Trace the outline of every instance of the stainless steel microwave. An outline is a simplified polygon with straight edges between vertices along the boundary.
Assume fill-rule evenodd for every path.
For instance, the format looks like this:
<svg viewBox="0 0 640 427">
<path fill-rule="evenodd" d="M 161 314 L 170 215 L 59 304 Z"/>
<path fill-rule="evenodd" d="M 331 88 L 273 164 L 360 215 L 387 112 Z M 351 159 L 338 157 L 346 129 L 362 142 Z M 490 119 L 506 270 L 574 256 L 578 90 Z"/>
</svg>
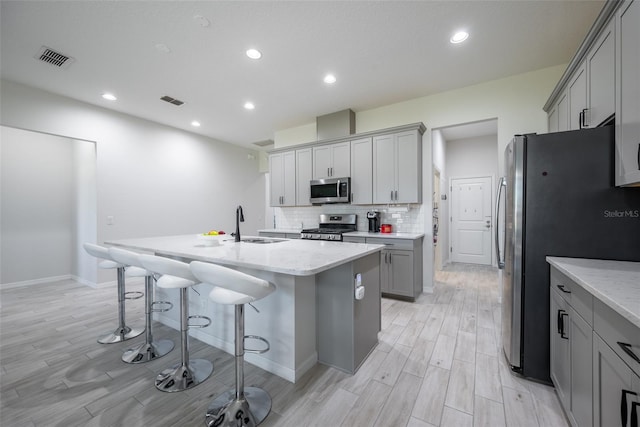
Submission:
<svg viewBox="0 0 640 427">
<path fill-rule="evenodd" d="M 344 177 L 342 178 L 332 178 L 313 180 L 310 181 L 310 202 L 313 204 L 340 203 L 350 203 L 350 177 Z"/>
</svg>

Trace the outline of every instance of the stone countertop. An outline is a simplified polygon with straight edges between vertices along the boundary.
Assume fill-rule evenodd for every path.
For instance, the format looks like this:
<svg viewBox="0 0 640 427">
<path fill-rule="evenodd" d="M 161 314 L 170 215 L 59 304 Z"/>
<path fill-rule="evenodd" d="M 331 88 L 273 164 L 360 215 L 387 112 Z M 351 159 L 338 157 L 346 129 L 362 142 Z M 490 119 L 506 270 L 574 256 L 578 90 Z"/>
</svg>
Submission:
<svg viewBox="0 0 640 427">
<path fill-rule="evenodd" d="M 547 262 L 569 277 L 586 290 L 639 328 L 640 328 L 640 262 L 633 262 L 589 259 L 554 257 L 546 257 Z"/>
<path fill-rule="evenodd" d="M 266 244 L 259 244 L 247 242 L 234 242 L 233 237 L 220 238 L 221 246 L 205 246 L 203 241 L 194 234 L 190 235 L 166 236 L 108 241 L 104 244 L 140 251 L 155 253 L 159 255 L 172 256 L 219 264 L 298 276 L 310 276 L 381 250 L 385 246 L 372 244 L 354 244 L 346 245 L 340 242 L 319 241 L 292 239 L 266 239 L 280 241 L 276 243 Z M 264 237 L 246 236 L 242 238 L 254 238 L 265 239 Z"/>
<path fill-rule="evenodd" d="M 424 237 L 424 233 L 416 233 L 400 232 L 388 233 L 361 231 L 351 232 L 343 233 L 343 236 L 354 237 L 377 238 L 405 239 L 410 239 L 412 240 L 422 238 Z"/>
</svg>

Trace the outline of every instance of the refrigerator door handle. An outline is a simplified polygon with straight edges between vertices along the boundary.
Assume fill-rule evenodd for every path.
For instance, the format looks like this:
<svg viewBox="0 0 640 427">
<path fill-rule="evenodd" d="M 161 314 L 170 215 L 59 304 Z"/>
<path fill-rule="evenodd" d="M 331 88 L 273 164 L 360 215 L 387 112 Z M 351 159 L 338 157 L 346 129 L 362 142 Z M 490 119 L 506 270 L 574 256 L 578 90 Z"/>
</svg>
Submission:
<svg viewBox="0 0 640 427">
<path fill-rule="evenodd" d="M 502 189 L 506 186 L 506 181 L 505 177 L 501 177 L 499 183 L 497 190 L 496 201 L 496 206 L 495 213 L 496 211 L 495 228 L 495 242 L 498 268 L 503 270 L 505 266 L 504 259 L 501 259 L 499 239 L 499 229 L 500 207 L 500 202 L 502 193 Z"/>
</svg>

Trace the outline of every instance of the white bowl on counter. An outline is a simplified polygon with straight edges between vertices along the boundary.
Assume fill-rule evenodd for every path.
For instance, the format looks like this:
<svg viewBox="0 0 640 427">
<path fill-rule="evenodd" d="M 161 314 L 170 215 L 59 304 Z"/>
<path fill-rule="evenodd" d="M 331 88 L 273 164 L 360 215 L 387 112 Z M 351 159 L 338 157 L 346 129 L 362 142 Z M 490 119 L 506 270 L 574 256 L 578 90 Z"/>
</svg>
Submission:
<svg viewBox="0 0 640 427">
<path fill-rule="evenodd" d="M 206 246 L 218 246 L 222 245 L 222 240 L 228 238 L 229 236 L 225 234 L 221 235 L 208 235 L 200 234 L 196 237 Z"/>
</svg>

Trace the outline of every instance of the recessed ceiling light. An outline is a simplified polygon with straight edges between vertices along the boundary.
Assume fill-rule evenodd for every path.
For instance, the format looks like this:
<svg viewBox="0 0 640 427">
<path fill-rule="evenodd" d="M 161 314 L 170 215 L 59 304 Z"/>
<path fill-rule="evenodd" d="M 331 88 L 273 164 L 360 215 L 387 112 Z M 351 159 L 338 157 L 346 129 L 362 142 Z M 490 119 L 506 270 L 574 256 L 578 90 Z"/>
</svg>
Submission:
<svg viewBox="0 0 640 427">
<path fill-rule="evenodd" d="M 464 42 L 469 36 L 468 32 L 462 31 L 458 31 L 460 32 L 456 32 L 450 39 L 450 43 L 456 44 Z"/>
<path fill-rule="evenodd" d="M 255 109 L 255 105 L 251 102 L 247 102 L 244 104 L 244 108 L 248 110 L 252 110 Z"/>
<path fill-rule="evenodd" d="M 324 82 L 328 84 L 332 84 L 336 82 L 336 77 L 332 74 L 328 74 L 323 78 Z"/>
<path fill-rule="evenodd" d="M 252 59 L 260 59 L 262 55 L 261 52 L 256 49 L 251 48 L 253 49 L 247 49 L 246 54 L 247 56 Z"/>
<path fill-rule="evenodd" d="M 102 98 L 103 98 L 110 101 L 116 101 L 117 99 L 118 98 L 114 95 L 110 93 L 104 93 L 103 95 L 102 93 Z"/>
<path fill-rule="evenodd" d="M 195 120 L 191 122 L 191 125 L 195 127 L 199 127 L 201 126 L 200 122 L 199 122 Z"/>
</svg>

